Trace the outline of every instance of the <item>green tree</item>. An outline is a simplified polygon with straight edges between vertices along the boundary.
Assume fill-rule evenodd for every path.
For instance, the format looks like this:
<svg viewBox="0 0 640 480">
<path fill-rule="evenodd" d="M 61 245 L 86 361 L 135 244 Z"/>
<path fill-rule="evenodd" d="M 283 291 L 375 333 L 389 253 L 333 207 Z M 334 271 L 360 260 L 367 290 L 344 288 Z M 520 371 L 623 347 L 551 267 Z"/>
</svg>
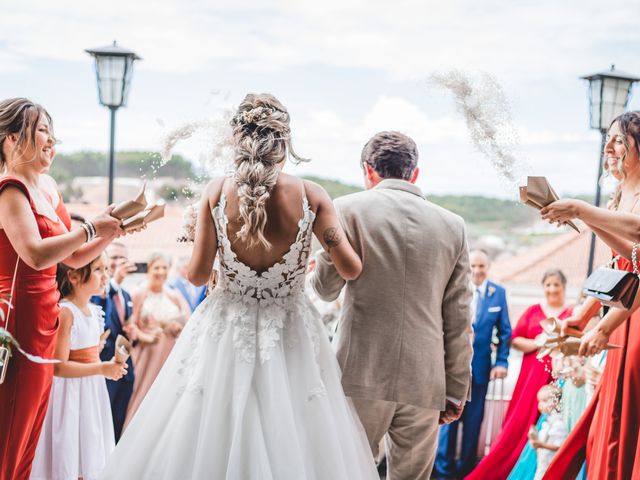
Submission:
<svg viewBox="0 0 640 480">
<path fill-rule="evenodd" d="M 142 177 L 153 178 L 166 176 L 178 179 L 191 179 L 195 181 L 201 181 L 206 177 L 198 171 L 190 161 L 179 155 L 174 155 L 170 161 L 163 164 L 159 154 L 153 152 L 137 151 L 117 152 L 116 159 L 116 174 L 120 177 Z M 80 176 L 108 176 L 108 162 L 106 153 L 91 151 L 82 151 L 70 154 L 58 154 L 55 158 L 50 173 L 59 183 L 68 183 L 74 178 Z"/>
</svg>

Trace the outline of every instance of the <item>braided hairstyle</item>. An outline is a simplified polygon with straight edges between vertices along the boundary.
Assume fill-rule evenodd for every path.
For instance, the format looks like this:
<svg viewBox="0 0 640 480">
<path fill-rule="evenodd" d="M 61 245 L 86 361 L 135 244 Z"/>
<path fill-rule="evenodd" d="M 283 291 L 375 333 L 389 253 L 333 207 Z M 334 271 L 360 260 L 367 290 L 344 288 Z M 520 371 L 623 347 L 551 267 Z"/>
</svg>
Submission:
<svg viewBox="0 0 640 480">
<path fill-rule="evenodd" d="M 624 161 L 628 153 L 631 148 L 628 137 L 632 137 L 635 142 L 635 149 L 640 154 L 640 111 L 630 111 L 622 114 L 615 118 L 611 123 L 609 129 L 616 123 L 618 123 L 622 136 L 623 142 L 625 146 L 626 152 L 624 156 L 618 160 L 617 168 L 623 179 L 627 177 L 624 168 Z M 620 181 L 608 204 L 608 208 L 614 210 L 618 209 L 621 198 L 622 189 Z M 608 174 L 608 166 L 605 159 L 605 171 L 603 176 Z"/>
<path fill-rule="evenodd" d="M 34 148 L 35 144 L 36 131 L 38 122 L 42 116 L 47 118 L 53 132 L 53 127 L 52 120 L 48 112 L 41 106 L 25 98 L 10 98 L 0 102 L 0 174 L 6 170 L 8 161 L 3 150 L 5 140 L 7 136 L 13 134 L 18 136 L 16 154 L 23 153 L 29 141 Z"/>
<path fill-rule="evenodd" d="M 264 230 L 267 222 L 266 203 L 276 182 L 279 172 L 278 165 L 290 155 L 298 163 L 306 160 L 297 155 L 291 146 L 289 115 L 285 107 L 271 94 L 248 94 L 239 106 L 237 112 L 230 122 L 233 129 L 232 142 L 234 151 L 235 179 L 239 201 L 240 217 L 243 224 L 236 236 L 250 247 L 261 244 L 268 249 L 272 246 L 264 236 Z"/>
</svg>

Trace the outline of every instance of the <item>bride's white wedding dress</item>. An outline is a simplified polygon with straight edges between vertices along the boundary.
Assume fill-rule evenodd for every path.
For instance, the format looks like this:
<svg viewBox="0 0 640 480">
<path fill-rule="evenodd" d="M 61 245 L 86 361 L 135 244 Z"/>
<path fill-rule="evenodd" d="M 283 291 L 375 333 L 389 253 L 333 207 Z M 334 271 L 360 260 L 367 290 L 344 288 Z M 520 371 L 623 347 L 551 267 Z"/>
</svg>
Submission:
<svg viewBox="0 0 640 480">
<path fill-rule="evenodd" d="M 218 238 L 220 267 L 218 285 L 192 315 L 162 370 L 110 458 L 102 479 L 192 479 L 345 480 L 378 479 L 371 452 L 361 425 L 340 384 L 340 369 L 318 314 L 304 292 L 304 280 L 315 216 L 305 197 L 297 238 L 280 262 L 259 274 L 238 260 L 227 236 L 224 194 L 213 213 Z"/>
</svg>

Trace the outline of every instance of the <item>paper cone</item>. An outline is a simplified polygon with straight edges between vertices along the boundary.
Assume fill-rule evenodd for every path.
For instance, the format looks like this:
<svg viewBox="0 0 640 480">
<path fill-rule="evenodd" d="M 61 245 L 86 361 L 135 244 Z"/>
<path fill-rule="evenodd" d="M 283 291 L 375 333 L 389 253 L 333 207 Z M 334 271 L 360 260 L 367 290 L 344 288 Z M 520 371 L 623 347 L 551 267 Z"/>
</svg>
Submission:
<svg viewBox="0 0 640 480">
<path fill-rule="evenodd" d="M 145 194 L 146 182 L 144 182 L 138 196 L 133 200 L 123 202 L 116 206 L 111 213 L 112 216 L 120 220 L 127 219 L 143 211 L 147 206 L 147 202 Z"/>
<path fill-rule="evenodd" d="M 100 336 L 100 342 L 106 341 L 106 340 L 109 336 L 111 332 L 110 329 L 106 329 Z"/>
<path fill-rule="evenodd" d="M 559 325 L 554 317 L 541 321 L 544 332 L 536 336 L 534 340 L 538 348 L 538 352 L 536 358 L 541 359 L 548 355 L 553 358 L 557 358 L 565 356 L 573 356 L 578 355 L 581 342 L 579 336 L 559 337 Z M 605 350 L 620 348 L 618 345 L 607 344 Z M 576 330 L 582 337 L 583 332 Z"/>
<path fill-rule="evenodd" d="M 561 331 L 561 327 L 558 319 L 554 317 L 550 317 L 540 322 L 540 324 L 544 331 L 549 335 L 560 335 Z M 565 329 L 566 336 L 580 338 L 585 334 L 576 328 L 572 327 L 569 327 Z"/>
<path fill-rule="evenodd" d="M 544 207 L 540 205 L 531 200 L 528 196 L 527 186 L 521 186 L 519 187 L 520 199 L 521 203 L 528 205 L 539 210 L 543 208 Z"/>
<path fill-rule="evenodd" d="M 542 176 L 527 176 L 527 187 L 523 186 L 519 187 L 520 198 L 521 202 L 539 210 L 560 199 L 559 197 L 546 178 Z M 580 232 L 576 225 L 571 221 L 564 222 L 580 234 Z"/>
<path fill-rule="evenodd" d="M 159 203 L 122 222 L 122 226 L 125 231 L 130 231 L 148 224 L 163 217 L 164 216 L 165 204 L 163 203 Z"/>
<path fill-rule="evenodd" d="M 129 341 L 122 335 L 118 335 L 116 339 L 115 352 L 115 358 L 117 363 L 126 363 L 130 355 L 131 349 L 132 347 Z"/>
</svg>

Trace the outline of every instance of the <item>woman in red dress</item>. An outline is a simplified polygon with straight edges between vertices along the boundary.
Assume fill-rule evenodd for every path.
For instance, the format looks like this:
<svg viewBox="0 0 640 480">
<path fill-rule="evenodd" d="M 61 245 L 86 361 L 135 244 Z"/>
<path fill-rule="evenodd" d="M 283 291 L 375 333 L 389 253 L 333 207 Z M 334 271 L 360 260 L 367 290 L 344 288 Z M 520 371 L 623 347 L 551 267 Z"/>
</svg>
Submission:
<svg viewBox="0 0 640 480">
<path fill-rule="evenodd" d="M 6 328 L 27 352 L 46 358 L 53 358 L 56 338 L 59 295 L 55 281 L 58 262 L 63 262 L 74 268 L 84 265 L 97 256 L 113 238 L 123 233 L 118 221 L 109 215 L 109 209 L 91 222 L 87 222 L 80 228 L 70 231 L 69 218 L 54 181 L 46 175 L 55 153 L 54 141 L 50 116 L 42 107 L 22 97 L 0 101 L 0 294 L 4 299 L 10 295 L 15 272 L 15 285 L 11 302 L 13 306 L 6 325 L 0 316 L 0 327 Z M 53 365 L 33 363 L 14 350 L 4 384 L 0 384 L 0 480 L 28 479 L 48 401 L 53 372 Z M 7 306 L 2 304 L 4 319 L 9 314 Z"/>
<path fill-rule="evenodd" d="M 499 480 L 507 479 L 527 441 L 527 433 L 531 425 L 535 424 L 538 418 L 537 393 L 540 388 L 551 381 L 551 358 L 547 356 L 540 360 L 536 358 L 537 350 L 534 338 L 543 331 L 540 322 L 548 317 L 565 318 L 571 316 L 571 308 L 565 305 L 566 276 L 559 270 L 550 270 L 545 273 L 542 281 L 545 297 L 545 302 L 531 306 L 522 315 L 512 333 L 512 346 L 524 353 L 520 372 L 504 421 L 502 429 L 495 441 L 490 452 L 465 479 Z"/>
<path fill-rule="evenodd" d="M 640 320 L 640 295 L 637 295 L 630 312 L 613 308 L 584 335 L 581 345 L 581 354 L 592 355 L 601 351 L 608 342 L 623 347 L 608 351 L 604 370 L 600 384 L 582 417 L 554 458 L 545 475 L 545 479 L 573 479 L 585 460 L 587 464 L 587 478 L 597 480 L 640 480 Z M 638 234 L 640 207 L 640 111 L 626 113 L 615 119 L 609 129 L 609 138 L 605 147 L 605 166 L 621 177 L 619 188 L 610 206 L 614 211 L 606 211 L 575 200 L 560 200 L 543 211 L 543 218 L 555 222 L 563 222 L 571 218 L 580 218 L 605 242 L 624 257 L 618 260 L 617 268 L 629 271 L 635 270 L 631 263 L 633 244 L 631 240 L 640 241 Z M 569 325 L 584 328 L 593 315 L 600 311 L 601 304 L 590 297 L 575 316 L 565 321 L 563 327 Z"/>
</svg>

